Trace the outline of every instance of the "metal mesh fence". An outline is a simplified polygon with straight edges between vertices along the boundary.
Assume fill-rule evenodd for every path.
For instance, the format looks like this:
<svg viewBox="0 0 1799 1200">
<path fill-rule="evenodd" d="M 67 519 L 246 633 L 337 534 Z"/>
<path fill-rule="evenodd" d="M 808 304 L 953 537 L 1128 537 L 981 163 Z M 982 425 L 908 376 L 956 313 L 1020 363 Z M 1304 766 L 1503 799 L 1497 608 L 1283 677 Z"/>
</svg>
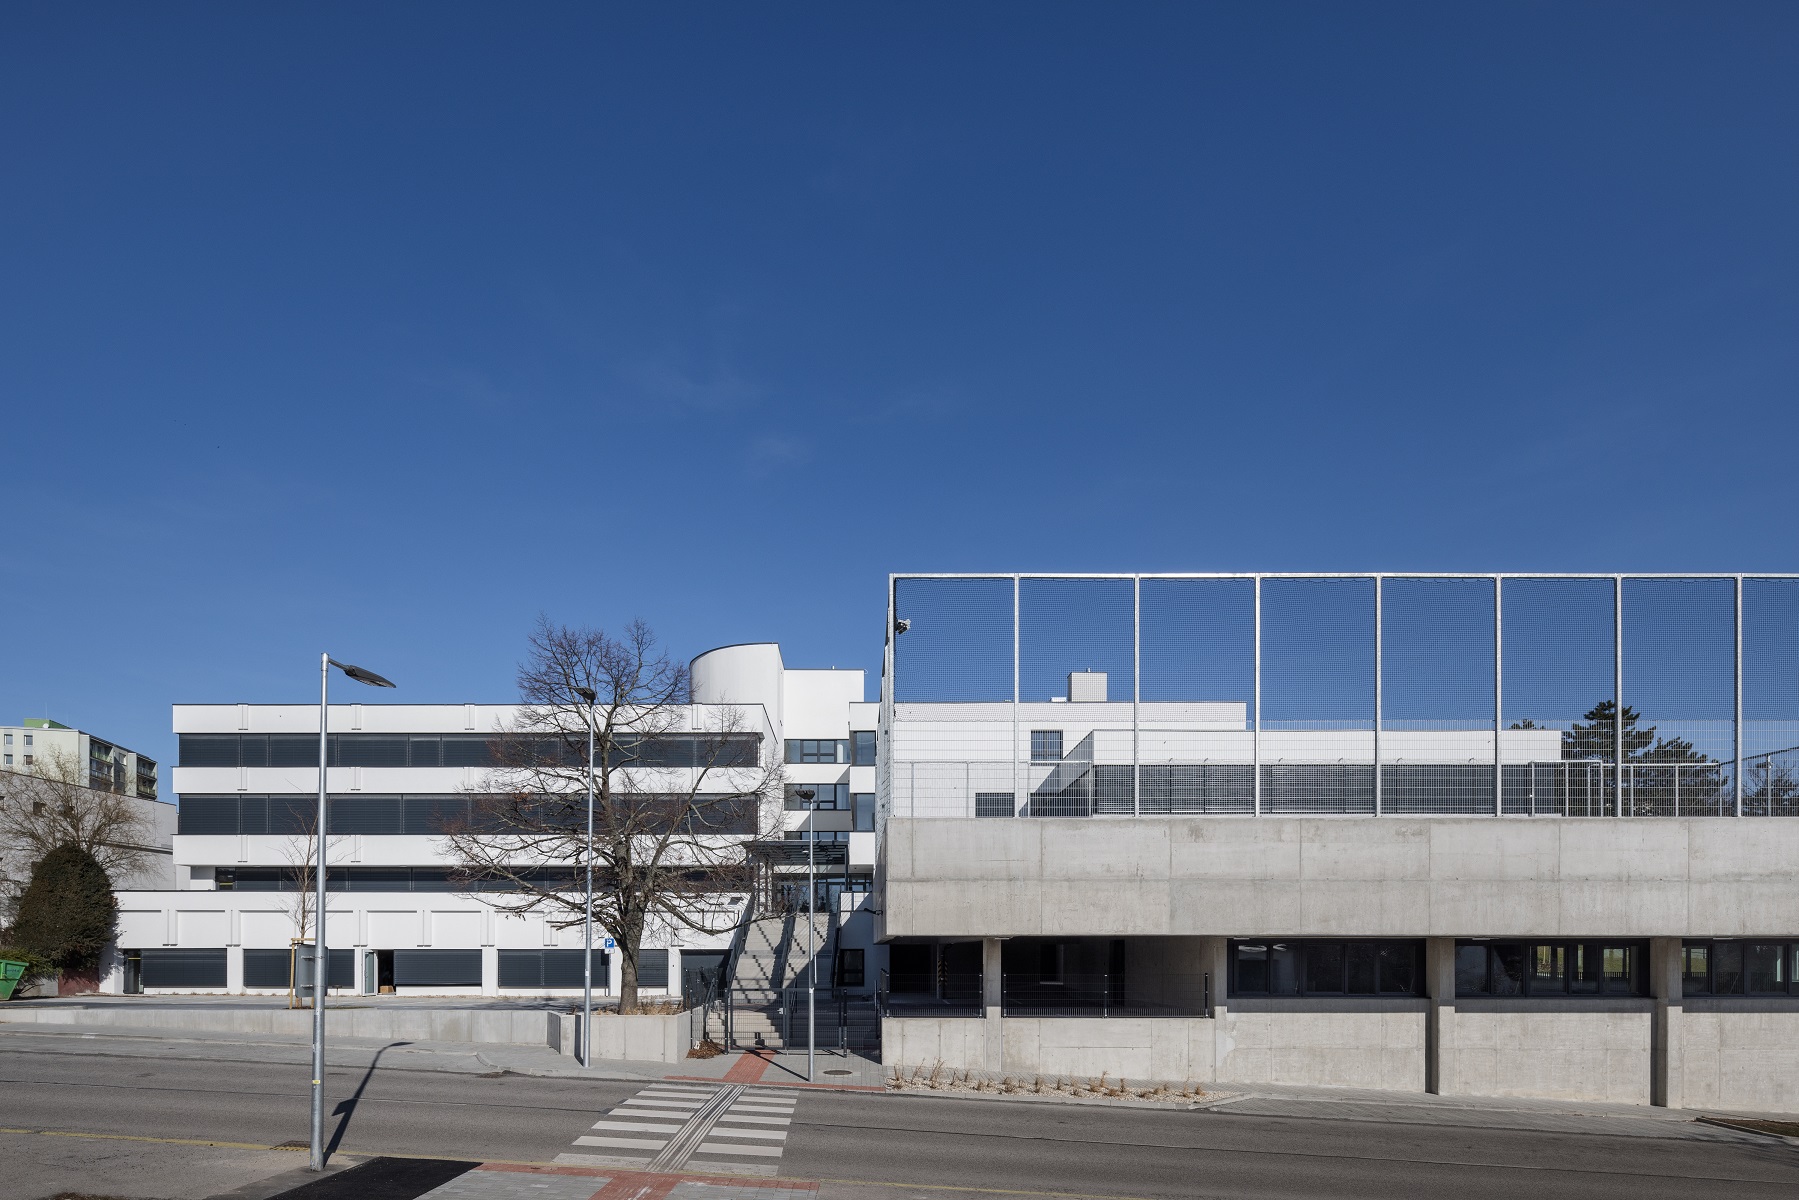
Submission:
<svg viewBox="0 0 1799 1200">
<path fill-rule="evenodd" d="M 883 719 L 888 740 L 880 787 L 884 812 L 899 816 L 1080 817 L 1185 814 L 1651 816 L 1799 815 L 1799 578 L 1716 576 L 896 576 Z"/>
</svg>

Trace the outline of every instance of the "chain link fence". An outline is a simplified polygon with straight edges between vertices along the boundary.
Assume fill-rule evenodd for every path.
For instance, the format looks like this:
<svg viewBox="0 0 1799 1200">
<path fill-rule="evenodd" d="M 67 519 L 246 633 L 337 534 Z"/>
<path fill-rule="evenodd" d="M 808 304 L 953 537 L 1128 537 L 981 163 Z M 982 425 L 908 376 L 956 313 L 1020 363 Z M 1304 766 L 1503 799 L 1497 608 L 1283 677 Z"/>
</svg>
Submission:
<svg viewBox="0 0 1799 1200">
<path fill-rule="evenodd" d="M 1667 816 L 1799 816 L 1799 576 L 1263 574 L 1257 575 L 894 575 L 883 703 L 882 815 L 1006 818 L 1232 814 Z"/>
</svg>

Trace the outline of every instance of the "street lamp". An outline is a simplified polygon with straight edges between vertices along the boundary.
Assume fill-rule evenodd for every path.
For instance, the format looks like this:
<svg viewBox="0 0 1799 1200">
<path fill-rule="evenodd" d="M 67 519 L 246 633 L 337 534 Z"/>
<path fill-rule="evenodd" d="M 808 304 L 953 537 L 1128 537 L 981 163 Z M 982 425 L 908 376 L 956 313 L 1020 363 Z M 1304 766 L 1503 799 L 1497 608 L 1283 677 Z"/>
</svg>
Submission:
<svg viewBox="0 0 1799 1200">
<path fill-rule="evenodd" d="M 598 697 L 594 689 L 571 685 L 571 690 L 587 704 L 588 761 L 586 783 L 586 836 L 584 853 L 585 869 L 584 942 L 584 992 L 581 1031 L 581 1063 L 584 1068 L 591 1068 L 592 964 L 593 934 L 592 910 L 593 890 L 592 858 L 593 852 L 595 782 L 595 707 Z"/>
<path fill-rule="evenodd" d="M 327 773 L 328 769 L 327 733 L 329 669 L 335 666 L 352 679 L 370 686 L 392 688 L 396 686 L 384 677 L 360 667 L 335 661 L 322 653 L 319 734 L 318 808 L 316 830 L 316 873 L 315 932 L 312 961 L 313 979 L 313 1011 L 310 1134 L 310 1170 L 323 1172 L 325 1165 L 323 1133 L 324 1007 L 328 983 L 328 957 L 325 932 L 326 920 Z"/>
<path fill-rule="evenodd" d="M 816 816 L 801 825 L 808 849 L 808 889 L 806 905 L 806 916 L 808 931 L 808 957 L 807 980 L 808 1017 L 808 1082 L 815 1081 L 815 986 L 816 982 L 815 917 L 816 887 L 815 870 Z M 808 805 L 807 812 L 817 813 L 810 806 L 816 794 L 815 789 L 801 788 L 796 791 L 796 797 Z"/>
</svg>

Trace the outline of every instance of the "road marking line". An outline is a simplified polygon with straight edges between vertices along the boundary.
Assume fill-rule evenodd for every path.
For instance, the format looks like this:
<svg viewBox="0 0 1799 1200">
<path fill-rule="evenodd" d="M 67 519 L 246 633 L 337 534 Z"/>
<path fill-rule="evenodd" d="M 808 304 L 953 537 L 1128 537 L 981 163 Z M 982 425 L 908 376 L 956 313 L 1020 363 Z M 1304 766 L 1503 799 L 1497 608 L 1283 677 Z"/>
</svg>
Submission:
<svg viewBox="0 0 1799 1200">
<path fill-rule="evenodd" d="M 587 1146 L 603 1146 L 620 1148 L 660 1150 L 669 1145 L 667 1141 L 640 1139 L 600 1137 L 584 1135 L 575 1139 L 573 1144 Z"/>
<path fill-rule="evenodd" d="M 708 1137 L 732 1137 L 784 1141 L 788 1135 L 787 1130 L 733 1129 L 720 1124 L 714 1127 Z"/>
<path fill-rule="evenodd" d="M 732 1123 L 778 1125 L 790 1125 L 792 1119 L 788 1117 L 775 1117 L 744 1115 L 732 1109 L 723 1119 Z"/>
<path fill-rule="evenodd" d="M 589 1127 L 598 1130 L 603 1129 L 607 1130 L 632 1131 L 674 1134 L 679 1132 L 681 1126 L 643 1122 L 622 1122 L 601 1120 Z"/>
<path fill-rule="evenodd" d="M 773 1157 L 779 1157 L 783 1152 L 783 1147 L 776 1146 L 772 1147 L 730 1144 L 704 1143 L 694 1153 L 731 1154 L 748 1154 Z"/>
</svg>

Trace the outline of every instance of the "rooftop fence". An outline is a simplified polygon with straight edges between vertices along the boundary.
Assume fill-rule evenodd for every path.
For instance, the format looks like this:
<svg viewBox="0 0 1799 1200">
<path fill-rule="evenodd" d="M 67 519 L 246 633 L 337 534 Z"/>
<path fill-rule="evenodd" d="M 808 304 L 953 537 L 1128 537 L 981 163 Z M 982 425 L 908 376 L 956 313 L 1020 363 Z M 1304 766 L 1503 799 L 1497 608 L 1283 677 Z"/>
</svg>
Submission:
<svg viewBox="0 0 1799 1200">
<path fill-rule="evenodd" d="M 1799 576 L 1246 574 L 1241 575 L 893 576 L 883 706 L 882 812 L 897 816 L 1064 817 L 1188 814 L 1386 814 L 1618 816 L 1799 816 Z"/>
</svg>

